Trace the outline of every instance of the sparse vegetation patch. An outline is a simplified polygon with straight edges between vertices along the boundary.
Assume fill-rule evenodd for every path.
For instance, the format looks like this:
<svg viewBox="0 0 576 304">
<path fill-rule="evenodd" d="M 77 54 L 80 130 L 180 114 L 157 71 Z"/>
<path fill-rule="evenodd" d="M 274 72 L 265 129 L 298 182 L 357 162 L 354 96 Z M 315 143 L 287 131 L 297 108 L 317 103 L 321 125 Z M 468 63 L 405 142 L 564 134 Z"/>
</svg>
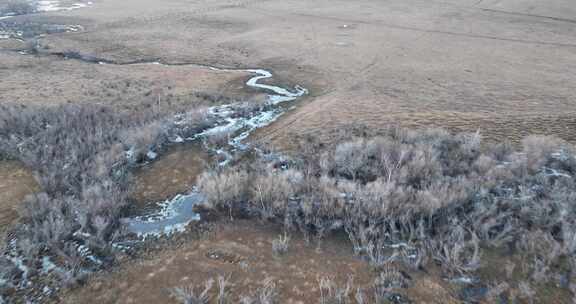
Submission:
<svg viewBox="0 0 576 304">
<path fill-rule="evenodd" d="M 207 196 L 206 207 L 224 210 L 232 216 L 254 216 L 267 220 L 283 223 L 288 231 L 300 231 L 309 240 L 322 238 L 332 231 L 346 231 L 357 255 L 366 258 L 376 271 L 384 271 L 392 263 L 399 263 L 412 269 L 425 269 L 432 265 L 440 267 L 445 280 L 470 284 L 480 281 L 479 271 L 490 262 L 483 261 L 484 251 L 495 250 L 521 261 L 523 282 L 518 281 L 509 289 L 522 291 L 522 297 L 536 297 L 528 287 L 550 283 L 565 286 L 561 281 L 570 280 L 576 260 L 574 241 L 576 229 L 574 200 L 576 160 L 572 146 L 558 139 L 547 137 L 529 137 L 525 139 L 521 150 L 517 151 L 505 144 L 481 146 L 480 133 L 452 135 L 442 130 L 414 131 L 391 129 L 385 135 L 373 138 L 359 138 L 338 144 L 332 149 L 312 149 L 313 144 L 290 161 L 262 158 L 250 164 L 242 164 L 202 174 L 198 187 Z M 401 285 L 403 280 L 399 277 L 390 282 Z M 386 277 L 398 277 L 388 270 Z M 225 184 L 230 191 L 217 188 Z"/>
</svg>

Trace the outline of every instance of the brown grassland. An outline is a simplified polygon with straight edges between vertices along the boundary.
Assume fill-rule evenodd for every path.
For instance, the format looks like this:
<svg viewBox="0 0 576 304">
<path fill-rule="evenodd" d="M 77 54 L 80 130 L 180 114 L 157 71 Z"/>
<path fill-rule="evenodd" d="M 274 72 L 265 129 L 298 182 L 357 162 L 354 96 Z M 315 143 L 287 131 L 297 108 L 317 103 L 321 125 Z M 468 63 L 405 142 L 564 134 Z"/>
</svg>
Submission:
<svg viewBox="0 0 576 304">
<path fill-rule="evenodd" d="M 0 22 L 0 303 L 308 303 L 574 303 L 576 296 L 576 91 L 573 85 L 576 81 L 576 5 L 570 0 L 189 0 L 95 0 L 87 7 L 70 11 L 36 12 L 34 1 L 0 0 L 0 16 L 7 12 L 19 14 Z M 248 68 L 265 68 L 275 76 L 262 82 L 289 88 L 299 84 L 310 91 L 274 123 L 255 132 L 247 140 L 260 150 L 236 151 L 228 166 L 218 166 L 214 151 L 225 146 L 230 133 L 202 137 L 202 143 L 173 144 L 176 138 L 196 135 L 218 123 L 208 110 L 211 106 L 234 104 L 240 116 L 262 111 L 267 92 L 246 87 Z M 205 199 L 197 208 L 202 219 L 189 225 L 182 234 L 139 241 L 125 229 L 125 218 L 155 209 L 153 204 L 190 191 L 195 186 Z M 158 152 L 158 158 L 148 156 L 148 151 Z"/>
</svg>

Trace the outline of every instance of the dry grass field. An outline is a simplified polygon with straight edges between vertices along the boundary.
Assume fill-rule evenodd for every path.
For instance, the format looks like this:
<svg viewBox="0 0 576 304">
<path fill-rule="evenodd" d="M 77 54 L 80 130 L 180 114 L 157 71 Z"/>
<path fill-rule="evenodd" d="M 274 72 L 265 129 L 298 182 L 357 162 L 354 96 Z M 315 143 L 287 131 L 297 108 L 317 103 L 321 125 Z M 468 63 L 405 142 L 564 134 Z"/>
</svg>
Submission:
<svg viewBox="0 0 576 304">
<path fill-rule="evenodd" d="M 349 138 L 341 135 L 364 131 L 370 137 L 390 131 L 390 126 L 414 129 L 443 128 L 454 133 L 479 131 L 486 145 L 505 142 L 532 152 L 521 140 L 529 135 L 551 135 L 576 144 L 576 3 L 571 0 L 202 0 L 94 0 L 89 6 L 79 9 L 22 15 L 0 20 L 0 104 L 31 109 L 64 109 L 71 118 L 76 111 L 95 121 L 94 131 L 107 130 L 106 121 L 119 125 L 114 136 L 100 135 L 105 143 L 94 143 L 94 151 L 120 159 L 112 142 L 131 131 L 121 144 L 137 140 L 129 137 L 177 113 L 238 101 L 262 102 L 265 94 L 244 85 L 251 75 L 242 69 L 262 68 L 274 72 L 273 78 L 262 81 L 286 87 L 303 86 L 310 92 L 275 122 L 251 135 L 250 140 L 280 151 L 305 154 L 300 140 L 312 137 L 319 157 Z M 211 232 L 197 239 L 167 244 L 159 242 L 133 260 L 121 254 L 109 270 L 85 278 L 87 285 L 63 292 L 51 300 L 64 303 L 178 303 L 176 287 L 202 285 L 207 279 L 228 276 L 232 298 L 278 291 L 277 303 L 316 303 L 325 296 L 337 303 L 364 303 L 356 298 L 354 302 L 336 302 L 334 292 L 346 290 L 347 274 L 354 274 L 354 283 L 349 289 L 351 299 L 360 289 L 376 295 L 380 272 L 352 253 L 351 245 L 343 231 L 324 240 L 321 247 L 309 244 L 295 232 L 289 250 L 281 258 L 271 249 L 282 231 L 282 219 L 266 225 L 266 219 L 230 221 L 216 216 Z M 576 288 L 574 281 L 562 285 L 562 272 L 575 261 L 566 236 L 557 231 L 574 220 L 558 215 L 560 223 L 544 223 L 545 241 L 563 248 L 570 261 L 563 256 L 546 257 L 549 284 L 540 282 L 530 285 L 517 275 L 505 276 L 504 263 L 519 266 L 510 273 L 536 276 L 516 254 L 507 255 L 491 247 L 492 229 L 484 235 L 482 266 L 475 274 L 483 284 L 466 289 L 448 279 L 438 264 L 412 272 L 401 266 L 385 275 L 398 279 L 383 289 L 400 292 L 398 298 L 386 298 L 391 303 L 402 303 L 404 295 L 416 303 L 458 303 L 475 297 L 461 292 L 483 292 L 481 303 L 508 278 L 508 295 L 522 303 L 568 303 Z M 109 242 L 116 237 L 118 210 L 105 207 L 116 197 L 139 208 L 189 191 L 207 169 L 217 177 L 223 172 L 209 166 L 211 155 L 196 145 L 166 149 L 157 160 L 135 167 L 129 189 L 108 189 L 110 197 L 98 200 L 97 213 L 88 206 L 82 228 Z M 32 146 L 42 170 L 0 157 L 0 236 L 16 225 L 19 206 L 27 194 L 44 191 L 52 170 L 41 147 Z M 455 155 L 471 171 L 497 175 L 500 165 L 514 163 L 525 169 L 502 173 L 503 183 L 512 183 L 506 174 L 519 174 L 527 179 L 517 183 L 519 197 L 534 190 L 548 167 L 528 172 L 520 158 L 499 159 L 494 151 L 480 156 L 457 145 L 469 143 L 444 139 L 437 141 L 465 156 Z M 312 172 L 336 178 L 335 187 L 350 186 L 350 180 L 364 191 L 374 180 L 335 168 L 324 172 L 322 160 L 306 155 L 315 168 L 298 169 L 317 186 L 323 183 Z M 571 160 L 557 160 L 551 150 L 537 150 L 545 165 L 558 165 L 551 170 L 573 174 Z M 51 135 L 50 126 L 42 129 L 42 119 L 71 124 L 87 134 L 93 127 L 56 114 L 43 118 L 39 110 L 37 129 Z M 77 190 L 58 189 L 57 199 L 69 201 L 93 194 L 81 185 L 61 183 Z M 501 189 L 473 174 L 446 174 L 450 187 L 467 178 L 497 192 Z M 334 193 L 304 192 L 282 198 L 292 203 L 307 195 L 325 200 Z M 515 238 L 527 231 L 537 241 L 530 219 L 520 226 L 514 217 Z M 437 145 L 427 150 L 415 145 L 423 163 L 436 156 Z M 5 29 L 27 29 L 25 39 L 1 36 Z M 111 222 L 102 233 L 90 217 L 98 218 L 110 215 Z M 571 183 L 545 179 L 545 186 L 572 189 Z M 58 239 L 49 246 L 29 254 L 43 255 L 51 247 L 67 250 Z M 91 239 L 85 242 L 106 252 L 110 244 Z M 74 150 L 65 134 L 52 142 Z M 41 215 L 26 215 L 22 218 L 27 224 L 40 222 Z M 79 166 L 98 168 L 89 154 Z M 81 30 L 50 33 L 52 28 L 65 26 Z M 244 198 L 247 202 L 264 206 L 264 199 Z M 553 200 L 553 194 L 540 192 L 535 197 Z M 429 237 L 448 237 L 441 228 Z M 116 180 L 111 172 L 108 177 L 96 176 L 93 180 Z M 479 242 L 471 230 L 465 242 Z M 525 213 L 535 212 L 529 207 L 512 205 Z M 11 143 L 10 135 L 0 133 L 0 139 Z M 435 192 L 417 183 L 417 191 Z M 217 280 L 209 293 L 218 296 Z M 469 193 L 486 194 L 470 185 Z M 0 131 L 13 127 L 0 121 Z M 80 265 L 69 262 L 73 274 Z M 261 159 L 251 159 L 260 170 Z M 307 223 L 315 233 L 318 223 Z M 427 167 L 409 163 L 427 173 Z M 242 303 L 268 303 L 261 299 Z M 76 284 L 75 277 L 61 279 Z M 47 227 L 59 221 L 51 217 Z M 510 248 L 526 240 L 510 242 Z M 545 263 L 534 257 L 534 265 Z M 246 168 L 234 164 L 240 173 Z M 556 214 L 555 204 L 548 214 Z M 406 182 L 399 177 L 396 186 Z M 66 57 L 81 56 L 84 60 Z"/>
<path fill-rule="evenodd" d="M 4 63 L 0 68 L 2 101 L 26 104 L 46 104 L 51 105 L 67 103 L 81 103 L 110 105 L 122 108 L 141 105 L 147 102 L 156 102 L 160 105 L 171 103 L 200 106 L 195 95 L 202 94 L 241 99 L 253 96 L 243 91 L 243 83 L 247 77 L 247 73 L 239 72 L 214 71 L 198 66 L 163 66 L 151 64 L 142 64 L 122 66 L 114 65 L 102 65 L 50 57 L 40 57 L 26 56 L 15 53 L 0 53 L 0 59 Z"/>
</svg>

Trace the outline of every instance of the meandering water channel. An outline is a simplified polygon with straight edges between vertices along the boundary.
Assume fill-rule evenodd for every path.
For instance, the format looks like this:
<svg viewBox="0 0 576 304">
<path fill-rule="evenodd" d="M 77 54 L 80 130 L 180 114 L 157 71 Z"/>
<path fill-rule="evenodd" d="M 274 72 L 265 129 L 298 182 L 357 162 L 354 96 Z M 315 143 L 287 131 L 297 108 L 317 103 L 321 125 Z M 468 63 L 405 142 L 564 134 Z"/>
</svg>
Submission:
<svg viewBox="0 0 576 304">
<path fill-rule="evenodd" d="M 238 108 L 233 104 L 220 105 L 209 108 L 207 114 L 217 121 L 216 125 L 199 133 L 187 138 L 178 137 L 173 140 L 173 144 L 196 141 L 200 145 L 200 139 L 226 132 L 230 137 L 226 146 L 213 151 L 221 160 L 219 165 L 226 166 L 236 153 L 250 147 L 244 141 L 254 130 L 268 125 L 284 114 L 287 108 L 284 104 L 291 102 L 307 94 L 308 90 L 298 85 L 292 88 L 287 88 L 262 82 L 273 77 L 272 72 L 264 69 L 225 69 L 191 63 L 165 63 L 155 60 L 141 60 L 123 63 L 75 52 L 31 54 L 20 50 L 21 55 L 40 55 L 55 56 L 71 60 L 76 60 L 92 64 L 111 65 L 141 65 L 148 64 L 168 66 L 195 66 L 219 71 L 244 72 L 254 75 L 246 83 L 246 87 L 266 92 L 267 97 L 265 106 L 247 116 L 238 115 Z M 141 237 L 167 235 L 184 230 L 190 222 L 199 219 L 199 215 L 194 212 L 194 206 L 203 200 L 202 195 L 193 188 L 186 194 L 178 194 L 173 198 L 166 201 L 153 203 L 158 208 L 152 208 L 153 212 L 122 219 L 129 231 Z M 93 2 L 79 2 L 64 6 L 59 0 L 44 0 L 37 2 L 36 13 L 44 12 L 67 11 L 90 6 Z M 23 35 L 19 32 L 2 32 L 0 27 L 0 39 L 5 38 L 24 39 Z M 80 31 L 83 27 L 75 26 L 64 26 L 61 31 Z M 148 159 L 154 159 L 157 155 L 157 151 L 148 151 Z M 5 19 L 15 17 L 15 14 L 9 13 L 0 18 Z M 174 122 L 178 125 L 180 117 L 175 115 Z"/>
<path fill-rule="evenodd" d="M 247 149 L 249 145 L 243 142 L 254 130 L 268 125 L 285 113 L 284 103 L 293 101 L 307 94 L 308 90 L 300 86 L 290 89 L 274 85 L 264 84 L 260 82 L 273 76 L 271 72 L 261 69 L 242 70 L 255 75 L 246 82 L 247 87 L 267 91 L 266 107 L 262 110 L 256 112 L 247 117 L 237 115 L 235 108 L 232 104 L 211 107 L 207 114 L 217 117 L 220 123 L 200 133 L 184 139 L 179 138 L 174 142 L 193 141 L 198 140 L 203 137 L 224 132 L 232 134 L 226 146 L 214 152 L 223 156 L 224 160 L 219 163 L 224 167 L 232 158 L 235 152 Z M 129 231 L 134 233 L 141 237 L 167 235 L 184 230 L 189 223 L 200 218 L 194 211 L 194 205 L 202 201 L 204 197 L 197 191 L 192 188 L 189 194 L 180 194 L 169 200 L 157 203 L 157 211 L 149 214 L 124 219 Z M 148 64 L 163 64 L 158 62 L 152 62 Z M 210 69 L 223 70 L 211 66 Z"/>
</svg>

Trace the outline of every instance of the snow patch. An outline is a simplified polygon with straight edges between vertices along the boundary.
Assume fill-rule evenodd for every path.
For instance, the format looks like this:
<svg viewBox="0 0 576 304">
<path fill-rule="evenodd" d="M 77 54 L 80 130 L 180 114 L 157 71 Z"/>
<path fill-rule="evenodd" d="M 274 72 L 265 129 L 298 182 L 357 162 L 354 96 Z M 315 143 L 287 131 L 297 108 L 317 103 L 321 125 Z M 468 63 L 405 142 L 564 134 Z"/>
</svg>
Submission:
<svg viewBox="0 0 576 304">
<path fill-rule="evenodd" d="M 271 72 L 260 69 L 252 69 L 244 71 L 257 75 L 247 80 L 247 86 L 272 92 L 267 96 L 267 104 L 274 107 L 268 110 L 261 110 L 246 117 L 237 117 L 236 107 L 230 104 L 210 107 L 207 111 L 206 115 L 217 120 L 216 126 L 205 130 L 185 139 L 178 135 L 172 142 L 181 142 L 194 140 L 223 133 L 232 134 L 240 132 L 228 141 L 230 152 L 224 146 L 213 151 L 216 155 L 223 156 L 223 160 L 218 164 L 225 167 L 233 158 L 233 150 L 244 150 L 249 146 L 242 143 L 254 130 L 268 125 L 273 122 L 284 113 L 283 108 L 276 106 L 283 102 L 292 101 L 308 93 L 306 89 L 296 85 L 293 91 L 277 86 L 258 83 L 259 81 L 273 77 Z M 194 206 L 203 201 L 204 197 L 195 190 L 188 195 L 178 195 L 172 199 L 157 204 L 160 209 L 153 214 L 124 219 L 129 230 L 142 238 L 151 237 L 158 237 L 184 231 L 189 223 L 200 219 L 200 215 L 194 212 Z M 185 114 L 179 114 L 174 117 L 174 125 L 185 126 L 188 122 Z M 135 152 L 131 149 L 125 153 L 128 158 L 134 157 Z M 150 160 L 157 157 L 156 153 L 150 151 L 147 155 Z M 162 64 L 157 61 L 148 64 Z M 223 70 L 211 67 L 212 70 Z"/>
<path fill-rule="evenodd" d="M 475 281 L 475 279 L 471 277 L 465 276 L 461 276 L 463 277 L 458 277 L 451 280 L 452 282 L 462 284 L 473 284 Z"/>
<path fill-rule="evenodd" d="M 28 280 L 29 268 L 25 265 L 23 260 L 22 258 L 18 256 L 14 257 L 9 255 L 8 259 L 22 272 L 22 276 L 21 285 L 23 287 L 29 285 L 30 283 Z"/>
<path fill-rule="evenodd" d="M 153 160 L 157 158 L 158 154 L 155 152 L 151 150 L 147 152 L 146 157 L 151 160 Z"/>
<path fill-rule="evenodd" d="M 194 206 L 203 200 L 202 195 L 194 191 L 187 195 L 177 195 L 174 199 L 159 203 L 160 210 L 156 213 L 149 215 L 127 219 L 127 226 L 129 231 L 134 233 L 143 238 L 154 236 L 158 237 L 164 235 L 170 235 L 177 232 L 183 232 L 189 223 L 200 219 L 200 215 L 194 212 Z"/>
<path fill-rule="evenodd" d="M 58 266 L 51 261 L 50 257 L 46 256 L 45 255 L 42 259 L 42 272 L 44 273 L 48 273 L 58 268 Z"/>
</svg>

